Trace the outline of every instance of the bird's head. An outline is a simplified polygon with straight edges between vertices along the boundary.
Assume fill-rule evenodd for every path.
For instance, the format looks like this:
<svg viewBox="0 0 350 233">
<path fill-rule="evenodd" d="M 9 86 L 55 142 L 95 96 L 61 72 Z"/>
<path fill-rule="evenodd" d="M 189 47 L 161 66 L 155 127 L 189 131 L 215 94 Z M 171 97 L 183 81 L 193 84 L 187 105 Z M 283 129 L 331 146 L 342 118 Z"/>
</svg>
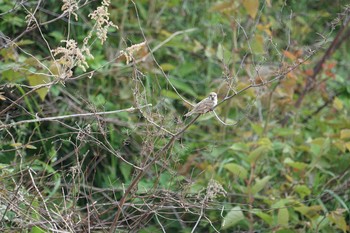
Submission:
<svg viewBox="0 0 350 233">
<path fill-rule="evenodd" d="M 217 94 L 215 92 L 211 92 L 209 95 L 209 97 L 212 101 L 213 100 L 217 99 Z"/>
</svg>

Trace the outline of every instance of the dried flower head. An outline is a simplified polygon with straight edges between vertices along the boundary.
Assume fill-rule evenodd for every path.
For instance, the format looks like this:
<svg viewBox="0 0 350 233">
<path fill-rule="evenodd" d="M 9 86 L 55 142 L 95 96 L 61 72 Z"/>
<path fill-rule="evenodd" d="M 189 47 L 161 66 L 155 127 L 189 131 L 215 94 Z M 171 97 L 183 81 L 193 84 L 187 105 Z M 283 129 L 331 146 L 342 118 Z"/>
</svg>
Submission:
<svg viewBox="0 0 350 233">
<path fill-rule="evenodd" d="M 220 195 L 226 196 L 227 192 L 226 191 L 222 186 L 222 185 L 215 180 L 211 179 L 208 184 L 206 191 L 206 198 L 207 196 L 208 200 L 212 200 L 216 198 L 219 194 Z"/>
<path fill-rule="evenodd" d="M 72 70 L 75 66 L 79 66 L 85 72 L 87 67 L 88 69 L 88 65 L 86 61 L 86 57 L 94 58 L 93 57 L 88 49 L 89 48 L 85 46 L 81 49 L 77 46 L 77 42 L 75 40 L 71 39 L 70 40 L 66 40 L 60 41 L 66 43 L 66 46 L 64 47 L 61 46 L 57 48 L 52 50 L 54 56 L 60 56 L 58 60 L 57 61 L 61 66 L 62 75 L 61 79 L 65 79 L 70 77 L 73 75 Z"/>
<path fill-rule="evenodd" d="M 102 45 L 106 40 L 107 38 L 107 34 L 109 27 L 113 27 L 118 29 L 118 26 L 114 24 L 110 20 L 109 18 L 108 7 L 111 1 L 107 0 L 103 0 L 101 6 L 97 7 L 97 9 L 93 12 L 89 14 L 90 18 L 96 21 L 96 24 L 94 25 L 94 29 L 95 27 L 97 32 L 96 31 L 97 36 L 101 41 Z"/>
<path fill-rule="evenodd" d="M 61 6 L 61 10 L 65 13 L 68 13 L 74 15 L 76 21 L 78 21 L 78 16 L 75 12 L 77 9 L 78 11 L 78 4 L 76 0 L 62 0 L 63 4 L 64 3 L 62 7 Z"/>
</svg>

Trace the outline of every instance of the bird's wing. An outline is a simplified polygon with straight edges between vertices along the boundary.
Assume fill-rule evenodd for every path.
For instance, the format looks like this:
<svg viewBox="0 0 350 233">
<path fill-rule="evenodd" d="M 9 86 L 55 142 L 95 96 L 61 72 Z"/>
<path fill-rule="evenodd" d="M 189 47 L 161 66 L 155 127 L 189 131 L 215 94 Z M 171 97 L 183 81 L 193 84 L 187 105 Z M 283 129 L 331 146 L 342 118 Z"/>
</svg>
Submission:
<svg viewBox="0 0 350 233">
<path fill-rule="evenodd" d="M 197 104 L 192 111 L 195 112 L 203 113 L 204 110 L 207 110 L 209 105 L 211 105 L 211 101 L 212 102 L 209 98 L 206 98 L 204 99 Z"/>
</svg>

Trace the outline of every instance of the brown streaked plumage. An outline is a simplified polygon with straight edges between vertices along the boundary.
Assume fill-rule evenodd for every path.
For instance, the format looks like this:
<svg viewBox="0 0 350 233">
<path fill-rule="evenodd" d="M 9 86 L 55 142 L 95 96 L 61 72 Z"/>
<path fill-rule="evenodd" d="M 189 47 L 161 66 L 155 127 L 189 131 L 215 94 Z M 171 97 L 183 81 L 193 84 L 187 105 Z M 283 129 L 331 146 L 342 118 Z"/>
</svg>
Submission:
<svg viewBox="0 0 350 233">
<path fill-rule="evenodd" d="M 198 114 L 203 114 L 213 110 L 213 108 L 216 104 L 217 106 L 217 95 L 215 92 L 211 92 L 208 97 L 204 99 L 195 105 L 193 109 L 189 112 L 184 115 L 185 116 L 187 117 L 197 113 Z"/>
</svg>

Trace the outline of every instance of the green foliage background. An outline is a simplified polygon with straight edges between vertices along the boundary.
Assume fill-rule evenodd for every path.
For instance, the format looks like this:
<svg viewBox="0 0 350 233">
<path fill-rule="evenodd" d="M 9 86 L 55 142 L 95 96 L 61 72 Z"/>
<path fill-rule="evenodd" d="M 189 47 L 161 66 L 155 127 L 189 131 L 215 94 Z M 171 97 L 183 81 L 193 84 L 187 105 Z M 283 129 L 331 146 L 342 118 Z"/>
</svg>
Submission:
<svg viewBox="0 0 350 233">
<path fill-rule="evenodd" d="M 0 154 L 0 209 L 1 227 L 2 231 L 47 232 L 61 229 L 69 232 L 110 230 L 119 201 L 123 197 L 125 190 L 134 180 L 138 170 L 129 164 L 141 167 L 148 163 L 171 138 L 161 127 L 175 133 L 189 123 L 183 116 L 191 107 L 183 101 L 182 97 L 194 103 L 204 98 L 212 91 L 218 92 L 219 101 L 226 100 L 215 109 L 218 116 L 229 125 L 224 125 L 211 113 L 200 116 L 147 172 L 127 198 L 122 215 L 117 224 L 117 231 L 162 232 L 286 232 L 349 232 L 350 97 L 349 64 L 349 25 L 345 23 L 350 17 L 347 1 L 264 1 L 248 0 L 226 1 L 155 1 L 112 1 L 108 7 L 110 20 L 120 28 L 109 28 L 107 40 L 102 44 L 96 36 L 96 29 L 88 45 L 94 58 L 86 59 L 89 67 L 86 71 L 77 66 L 72 69 L 73 77 L 60 79 L 51 53 L 53 49 L 63 45 L 62 40 L 74 39 L 80 47 L 95 23 L 87 16 L 102 4 L 98 1 L 79 2 L 76 21 L 73 14 L 61 16 L 63 3 L 51 0 L 39 1 L 19 2 L 0 0 L 0 69 L 1 73 L 0 108 L 1 131 Z M 109 111 L 147 105 L 153 105 L 136 111 L 89 117 L 75 117 L 59 120 L 20 124 L 10 127 L 11 123 L 32 119 L 93 112 Z M 302 95 L 305 86 L 342 27 L 346 27 L 339 43 L 322 64 L 322 71 L 317 74 L 315 84 L 306 94 L 300 107 L 295 104 Z M 145 41 L 139 50 L 129 54 L 121 52 Z M 252 84 L 257 85 L 231 98 L 226 98 Z M 50 86 L 32 92 L 34 86 L 51 82 Z M 28 12 L 35 12 L 36 24 L 33 20 L 28 26 Z M 283 73 L 282 79 L 273 79 Z M 134 58 L 128 61 L 128 54 Z"/>
</svg>

